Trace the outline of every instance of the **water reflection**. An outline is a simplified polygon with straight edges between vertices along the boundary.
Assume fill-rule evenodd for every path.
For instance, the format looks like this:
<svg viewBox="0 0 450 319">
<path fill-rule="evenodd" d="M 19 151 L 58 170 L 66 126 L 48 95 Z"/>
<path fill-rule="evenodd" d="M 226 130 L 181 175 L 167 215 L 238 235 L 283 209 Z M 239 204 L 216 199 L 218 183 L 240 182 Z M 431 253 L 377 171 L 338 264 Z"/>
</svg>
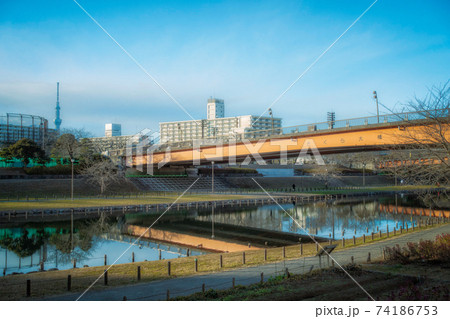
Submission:
<svg viewBox="0 0 450 319">
<path fill-rule="evenodd" d="M 5 269 L 4 273 L 37 271 L 40 267 L 40 263 L 44 263 L 44 269 L 67 269 L 73 267 L 73 259 L 77 260 L 77 267 L 104 265 L 105 255 L 107 255 L 107 264 L 131 262 L 133 257 L 137 261 L 178 258 L 186 255 L 186 248 L 156 242 L 145 239 L 132 246 L 125 255 L 121 255 L 135 239 L 123 234 L 123 230 L 127 224 L 150 226 L 161 213 L 156 211 L 128 214 L 118 217 L 106 218 L 103 214 L 96 220 L 75 222 L 72 233 L 70 223 L 61 223 L 32 225 L 24 228 L 0 228 L 0 269 Z M 215 208 L 214 222 L 225 224 L 251 227 L 306 235 L 308 233 L 323 237 L 336 239 L 357 237 L 381 230 L 385 232 L 388 226 L 390 231 L 401 226 L 411 228 L 413 223 L 417 224 L 421 216 L 404 214 L 388 213 L 382 208 L 389 204 L 407 206 L 411 204 L 409 198 L 396 197 L 359 200 L 351 202 L 324 202 L 289 204 L 281 204 L 287 214 L 277 205 L 266 205 L 258 207 L 241 207 Z M 212 210 L 198 210 L 168 212 L 160 222 L 177 223 L 189 220 L 212 222 Z M 203 251 L 191 249 L 191 256 L 205 253 Z"/>
<path fill-rule="evenodd" d="M 77 267 L 94 266 L 101 266 L 105 264 L 105 255 L 107 264 L 116 263 L 127 263 L 137 261 L 180 258 L 187 255 L 187 248 L 142 239 L 134 244 L 136 238 L 120 234 L 125 218 L 113 219 L 107 219 L 102 215 L 99 219 L 75 222 L 72 234 L 70 223 L 59 223 L 45 227 L 39 227 L 39 225 L 31 225 L 26 228 L 8 228 L 0 229 L 0 267 L 4 274 L 23 273 L 40 270 L 42 266 L 44 270 L 57 269 L 68 269 L 74 267 L 74 259 Z M 198 255 L 204 252 L 190 248 L 190 255 Z M 126 254 L 122 255 L 127 250 Z"/>
<path fill-rule="evenodd" d="M 395 227 L 398 231 L 400 226 L 404 227 L 412 227 L 412 223 L 416 222 L 421 217 L 412 215 L 389 213 L 383 211 L 379 201 L 374 199 L 345 204 L 321 202 L 298 205 L 287 204 L 281 205 L 287 214 L 277 205 L 267 205 L 238 212 L 221 212 L 216 210 L 214 217 L 214 222 L 272 230 L 302 234 L 313 234 L 318 236 L 337 239 L 357 237 L 381 230 L 385 232 L 388 226 L 391 232 Z M 206 212 L 200 212 L 194 220 L 211 222 L 211 215 Z"/>
</svg>

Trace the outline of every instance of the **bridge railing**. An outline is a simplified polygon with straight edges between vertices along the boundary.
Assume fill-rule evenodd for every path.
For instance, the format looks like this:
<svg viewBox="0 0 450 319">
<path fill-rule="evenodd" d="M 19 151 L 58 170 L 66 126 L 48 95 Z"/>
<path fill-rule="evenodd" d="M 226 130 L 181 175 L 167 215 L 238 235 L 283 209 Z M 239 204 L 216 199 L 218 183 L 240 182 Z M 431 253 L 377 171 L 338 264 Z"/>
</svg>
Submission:
<svg viewBox="0 0 450 319">
<path fill-rule="evenodd" d="M 255 130 L 233 135 L 222 137 L 211 137 L 203 139 L 201 145 L 215 145 L 219 143 L 223 143 L 240 141 L 246 139 L 253 139 L 268 138 L 277 136 L 292 135 L 303 133 L 345 128 L 359 127 L 363 126 L 392 123 L 399 123 L 416 120 L 420 120 L 434 118 L 445 118 L 450 116 L 449 108 L 445 109 L 429 110 L 414 112 L 410 112 L 387 114 L 382 115 L 331 121 L 322 122 L 300 125 L 262 130 Z M 170 143 L 172 148 L 191 148 L 195 143 L 191 140 L 172 143 Z M 161 150 L 168 144 L 166 143 L 160 145 Z"/>
<path fill-rule="evenodd" d="M 448 109 L 437 109 L 439 110 L 427 111 L 409 112 L 388 114 L 384 115 L 348 119 L 322 122 L 278 128 L 262 130 L 252 131 L 243 134 L 245 138 L 255 138 L 268 137 L 282 135 L 290 135 L 298 133 L 303 133 L 342 128 L 348 128 L 360 126 L 374 125 L 378 124 L 395 123 L 408 121 L 425 119 L 443 117 L 449 116 L 450 114 Z"/>
</svg>

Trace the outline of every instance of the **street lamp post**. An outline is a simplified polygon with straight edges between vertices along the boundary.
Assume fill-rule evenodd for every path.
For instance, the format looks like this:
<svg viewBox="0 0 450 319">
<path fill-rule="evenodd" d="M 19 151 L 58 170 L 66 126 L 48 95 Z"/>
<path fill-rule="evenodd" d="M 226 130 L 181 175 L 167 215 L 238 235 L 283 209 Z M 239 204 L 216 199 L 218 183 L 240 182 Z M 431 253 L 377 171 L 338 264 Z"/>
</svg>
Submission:
<svg viewBox="0 0 450 319">
<path fill-rule="evenodd" d="M 214 205 L 212 205 L 212 226 L 211 224 L 212 228 L 212 233 L 211 238 L 214 238 L 215 237 L 214 232 Z"/>
<path fill-rule="evenodd" d="M 183 131 L 180 124 L 179 123 L 177 124 L 178 130 L 178 136 L 179 136 L 178 138 L 180 142 L 184 140 L 182 134 L 183 136 Z"/>
<path fill-rule="evenodd" d="M 214 161 L 210 162 L 212 163 L 212 186 L 211 190 L 212 188 L 212 193 L 214 193 Z"/>
<path fill-rule="evenodd" d="M 70 235 L 71 241 L 71 253 L 73 252 L 74 246 L 74 227 L 73 212 L 73 208 L 71 211 L 71 231 Z"/>
<path fill-rule="evenodd" d="M 74 198 L 74 161 L 75 161 L 72 157 L 71 160 L 71 199 L 73 202 Z"/>
<path fill-rule="evenodd" d="M 271 133 L 273 136 L 274 132 L 274 124 L 273 113 L 271 108 L 268 109 L 270 110 L 268 110 L 271 117 L 271 126 L 272 130 Z"/>
<path fill-rule="evenodd" d="M 365 186 L 365 169 L 366 165 L 367 164 L 363 163 L 363 186 Z"/>
<path fill-rule="evenodd" d="M 375 91 L 373 91 L 374 98 L 376 102 L 377 112 L 377 121 L 379 124 L 379 108 L 378 103 L 377 92 Z"/>
</svg>

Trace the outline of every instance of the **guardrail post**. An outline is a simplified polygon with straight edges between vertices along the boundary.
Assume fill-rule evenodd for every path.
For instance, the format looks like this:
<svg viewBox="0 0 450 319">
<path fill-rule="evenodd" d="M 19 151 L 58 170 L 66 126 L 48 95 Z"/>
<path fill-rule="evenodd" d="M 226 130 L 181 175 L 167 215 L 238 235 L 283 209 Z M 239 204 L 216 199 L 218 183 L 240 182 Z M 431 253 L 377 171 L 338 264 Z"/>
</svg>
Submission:
<svg viewBox="0 0 450 319">
<path fill-rule="evenodd" d="M 242 264 L 245 264 L 246 260 L 245 259 L 245 250 L 242 254 Z"/>
<path fill-rule="evenodd" d="M 107 268 L 104 272 L 104 285 L 107 286 L 108 284 L 108 272 Z"/>
<path fill-rule="evenodd" d="M 264 261 L 267 261 L 267 248 L 265 248 L 264 251 Z"/>
<path fill-rule="evenodd" d="M 167 270 L 168 276 L 171 276 L 171 263 L 169 260 L 167 263 Z"/>
<path fill-rule="evenodd" d="M 367 242 L 366 241 L 366 238 L 364 233 L 363 235 L 363 243 Z"/>
<path fill-rule="evenodd" d="M 261 284 L 265 283 L 264 282 L 264 274 L 265 273 L 261 272 Z"/>
<path fill-rule="evenodd" d="M 136 253 L 132 252 L 132 263 L 136 262 L 135 261 L 135 254 Z"/>
<path fill-rule="evenodd" d="M 223 268 L 223 257 L 221 254 L 219 257 L 219 264 L 220 268 Z"/>
<path fill-rule="evenodd" d="M 194 271 L 197 272 L 198 272 L 198 260 L 196 257 L 194 260 Z"/>
<path fill-rule="evenodd" d="M 353 245 L 356 245 L 356 238 L 357 237 L 353 236 Z"/>
<path fill-rule="evenodd" d="M 342 247 L 345 247 L 345 238 L 342 238 Z"/>
<path fill-rule="evenodd" d="M 285 245 L 284 247 L 283 245 L 282 250 L 282 258 L 285 259 L 286 257 Z"/>
<path fill-rule="evenodd" d="M 368 252 L 367 262 L 371 262 L 371 254 L 372 253 Z"/>
<path fill-rule="evenodd" d="M 137 269 L 137 280 L 140 281 L 141 279 L 141 266 L 138 266 Z"/>
</svg>

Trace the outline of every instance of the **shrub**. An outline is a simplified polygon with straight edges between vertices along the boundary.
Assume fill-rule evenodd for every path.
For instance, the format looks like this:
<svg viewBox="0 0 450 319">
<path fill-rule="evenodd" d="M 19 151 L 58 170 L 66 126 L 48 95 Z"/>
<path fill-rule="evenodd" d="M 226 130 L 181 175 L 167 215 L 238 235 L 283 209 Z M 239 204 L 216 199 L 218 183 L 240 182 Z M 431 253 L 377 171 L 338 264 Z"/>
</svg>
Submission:
<svg viewBox="0 0 450 319">
<path fill-rule="evenodd" d="M 428 260 L 434 259 L 434 244 L 432 241 L 428 240 L 421 240 L 419 243 L 418 249 L 419 253 L 421 259 Z"/>
<path fill-rule="evenodd" d="M 387 261 L 388 260 L 390 260 L 394 261 L 399 262 L 402 264 L 406 264 L 406 263 L 410 262 L 410 256 L 409 249 L 407 248 L 402 248 L 397 244 L 396 246 L 392 247 L 386 247 L 385 252 Z"/>
<path fill-rule="evenodd" d="M 435 261 L 445 262 L 450 260 L 450 234 L 441 234 L 443 235 L 438 235 L 434 241 L 428 240 L 421 240 L 418 244 L 416 243 L 408 242 L 406 246 L 402 248 L 398 245 L 391 247 L 387 247 L 385 251 L 387 260 L 398 262 L 402 263 L 402 264 L 411 262 L 416 260 Z"/>
<path fill-rule="evenodd" d="M 439 235 L 436 237 L 435 246 L 435 250 L 436 258 L 440 260 L 450 260 L 450 234 L 441 234 L 443 235 Z"/>
<path fill-rule="evenodd" d="M 389 301 L 447 301 L 449 297 L 449 289 L 444 285 L 435 286 L 431 287 L 426 287 L 417 283 L 412 282 L 407 285 L 402 287 L 396 291 L 392 291 L 389 295 L 387 299 Z"/>
<path fill-rule="evenodd" d="M 41 166 L 37 166 L 30 168 L 26 168 L 25 171 L 28 175 L 71 175 L 71 165 L 55 165 L 57 166 L 49 167 Z M 78 166 L 74 166 L 74 174 L 78 174 L 79 170 Z"/>
<path fill-rule="evenodd" d="M 206 291 L 204 295 L 206 297 L 204 298 L 211 299 L 215 299 L 219 297 L 219 295 L 217 291 L 213 289 L 210 289 Z"/>
</svg>

